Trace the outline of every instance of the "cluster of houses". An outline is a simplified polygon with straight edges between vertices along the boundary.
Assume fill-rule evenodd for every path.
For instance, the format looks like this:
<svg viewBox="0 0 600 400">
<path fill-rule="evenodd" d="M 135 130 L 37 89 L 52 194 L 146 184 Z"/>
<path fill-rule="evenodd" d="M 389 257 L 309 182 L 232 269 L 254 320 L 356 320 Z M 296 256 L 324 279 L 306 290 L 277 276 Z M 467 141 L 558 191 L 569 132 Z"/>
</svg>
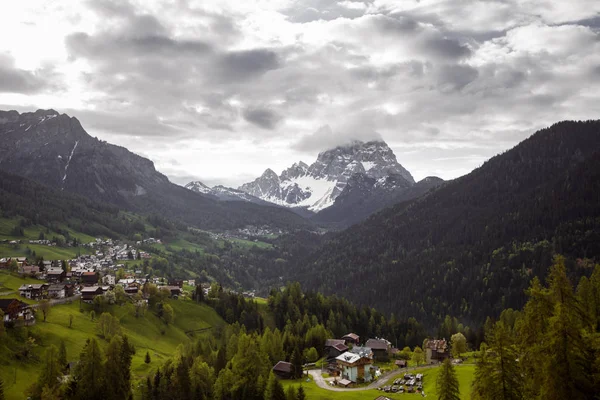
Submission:
<svg viewBox="0 0 600 400">
<path fill-rule="evenodd" d="M 261 226 L 261 227 L 249 225 L 245 227 L 233 230 L 229 230 L 222 232 L 217 233 L 215 232 L 208 232 L 211 238 L 216 239 L 236 239 L 251 240 L 257 237 L 267 237 L 277 235 L 281 235 L 288 232 L 280 229 L 272 228 L 268 226 Z"/>
<path fill-rule="evenodd" d="M 348 387 L 358 383 L 367 383 L 376 379 L 380 374 L 379 368 L 373 364 L 377 361 L 386 363 L 399 350 L 392 346 L 388 340 L 380 338 L 372 338 L 367 340 L 363 346 L 360 345 L 360 337 L 352 332 L 339 339 L 327 339 L 324 348 L 328 373 L 336 379 L 331 383 L 344 387 Z M 432 364 L 440 363 L 450 356 L 447 343 L 445 339 L 429 340 L 426 346 L 426 364 Z M 274 373 L 281 378 L 290 378 L 293 374 L 293 366 L 290 362 L 280 361 L 273 368 Z M 405 360 L 397 360 L 394 364 L 400 368 L 408 366 Z"/>
</svg>

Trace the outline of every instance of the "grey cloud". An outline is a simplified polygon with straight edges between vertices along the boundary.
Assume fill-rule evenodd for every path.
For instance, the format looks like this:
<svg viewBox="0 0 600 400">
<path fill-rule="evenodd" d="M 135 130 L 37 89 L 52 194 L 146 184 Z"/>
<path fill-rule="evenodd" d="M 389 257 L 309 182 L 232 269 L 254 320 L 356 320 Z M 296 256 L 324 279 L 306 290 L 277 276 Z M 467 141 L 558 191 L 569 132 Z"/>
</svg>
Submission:
<svg viewBox="0 0 600 400">
<path fill-rule="evenodd" d="M 101 15 L 109 18 L 114 17 L 124 17 L 133 15 L 135 13 L 132 5 L 126 0 L 89 0 L 85 3 L 96 12 Z"/>
<path fill-rule="evenodd" d="M 267 71 L 279 68 L 281 64 L 278 56 L 274 51 L 266 49 L 251 49 L 253 50 L 234 51 L 223 54 L 217 62 L 218 66 L 217 69 L 222 79 L 227 80 L 236 80 L 234 81 L 249 79 L 261 75 Z"/>
<path fill-rule="evenodd" d="M 366 6 L 372 4 L 372 0 L 343 2 L 336 0 L 300 0 L 294 2 L 294 5 L 281 11 L 292 21 L 299 23 L 305 23 L 320 20 L 330 21 L 339 18 L 357 18 L 365 14 Z M 358 6 L 364 3 L 365 7 L 348 7 L 345 3 L 349 5 L 354 3 Z"/>
<path fill-rule="evenodd" d="M 476 69 L 467 65 L 444 65 L 438 69 L 437 77 L 438 79 L 438 85 L 441 91 L 448 91 L 461 90 L 477 78 L 479 74 Z"/>
<path fill-rule="evenodd" d="M 264 129 L 271 130 L 275 129 L 279 122 L 281 121 L 282 117 L 274 111 L 270 109 L 266 108 L 257 107 L 255 108 L 249 108 L 243 111 L 243 115 L 244 119 L 249 122 L 259 127 Z"/>
<path fill-rule="evenodd" d="M 341 145 L 344 145 L 356 140 L 364 141 L 377 140 L 382 140 L 382 136 L 378 133 L 372 130 L 363 130 L 358 127 L 350 130 L 334 130 L 328 125 L 324 125 L 313 133 L 305 136 L 292 145 L 294 149 L 302 152 L 311 153 L 321 151 Z"/>
<path fill-rule="evenodd" d="M 39 92 L 52 86 L 49 82 L 49 78 L 51 77 L 51 71 L 45 70 L 39 70 L 35 72 L 25 70 L 15 67 L 13 58 L 6 55 L 0 54 L 0 92 L 30 94 Z"/>
<path fill-rule="evenodd" d="M 468 57 L 471 55 L 471 51 L 468 46 L 462 45 L 455 39 L 451 39 L 440 37 L 436 37 L 425 40 L 424 45 L 425 50 L 434 56 L 449 59 L 460 59 Z"/>
</svg>

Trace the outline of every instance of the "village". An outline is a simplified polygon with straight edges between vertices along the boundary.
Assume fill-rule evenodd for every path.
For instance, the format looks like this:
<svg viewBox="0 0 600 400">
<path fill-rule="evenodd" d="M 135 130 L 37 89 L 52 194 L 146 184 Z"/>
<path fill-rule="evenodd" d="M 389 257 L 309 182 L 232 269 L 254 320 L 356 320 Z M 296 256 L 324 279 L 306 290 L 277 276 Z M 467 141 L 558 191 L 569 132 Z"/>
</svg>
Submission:
<svg viewBox="0 0 600 400">
<path fill-rule="evenodd" d="M 137 249 L 133 246 L 108 239 L 98 239 L 85 245 L 95 250 L 93 254 L 86 254 L 70 260 L 40 260 L 37 264 L 26 257 L 8 257 L 0 258 L 0 269 L 9 270 L 23 277 L 35 278 L 39 282 L 20 285 L 18 291 L 1 293 L 5 296 L 18 294 L 20 298 L 36 301 L 47 300 L 54 304 L 76 300 L 91 304 L 97 296 L 101 296 L 118 287 L 131 296 L 141 293 L 144 285 L 151 283 L 168 292 L 169 297 L 176 298 L 182 294 L 183 285 L 195 286 L 195 280 L 168 280 L 158 277 L 151 277 L 141 269 L 128 269 L 126 262 L 133 260 L 142 260 L 151 258 L 149 253 Z M 34 324 L 35 320 L 33 309 L 39 304 L 31 304 L 21 301 L 17 298 L 0 299 L 0 308 L 4 313 L 4 323 Z M 138 241 L 136 245 L 160 243 L 159 239 L 148 238 L 142 241 Z"/>
</svg>

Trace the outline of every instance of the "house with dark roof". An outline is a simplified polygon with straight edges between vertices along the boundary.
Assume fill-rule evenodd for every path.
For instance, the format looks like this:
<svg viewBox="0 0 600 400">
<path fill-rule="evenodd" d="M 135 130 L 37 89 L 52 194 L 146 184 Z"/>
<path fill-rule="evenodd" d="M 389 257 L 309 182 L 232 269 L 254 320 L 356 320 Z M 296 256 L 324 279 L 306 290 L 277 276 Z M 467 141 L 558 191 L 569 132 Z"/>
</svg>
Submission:
<svg viewBox="0 0 600 400">
<path fill-rule="evenodd" d="M 292 364 L 288 362 L 283 361 L 279 361 L 272 369 L 274 374 L 280 378 L 285 379 L 289 379 L 293 377 L 294 373 L 294 368 Z"/>
<path fill-rule="evenodd" d="M 365 347 L 371 348 L 374 358 L 379 361 L 387 361 L 389 358 L 391 347 L 391 343 L 384 339 L 370 339 L 366 342 Z"/>
<path fill-rule="evenodd" d="M 39 284 L 24 284 L 19 288 L 20 296 L 28 299 L 39 300 L 47 297 L 48 293 L 49 284 L 45 283 Z"/>
<path fill-rule="evenodd" d="M 346 346 L 343 339 L 326 339 L 324 350 L 324 354 L 326 354 L 327 361 L 332 362 L 334 361 L 336 357 L 342 354 L 348 350 L 348 346 Z"/>
<path fill-rule="evenodd" d="M 98 276 L 96 272 L 83 272 L 81 276 L 81 282 L 85 285 L 96 285 L 98 282 Z"/>
<path fill-rule="evenodd" d="M 346 346 L 351 344 L 354 345 L 358 345 L 360 337 L 356 334 L 354 333 L 350 333 L 345 335 L 341 338 L 345 341 Z"/>
<path fill-rule="evenodd" d="M 65 279 L 66 275 L 65 271 L 61 269 L 51 269 L 46 271 L 46 280 L 50 283 L 57 283 L 61 282 Z"/>
<path fill-rule="evenodd" d="M 90 287 L 85 287 L 81 289 L 81 297 L 82 301 L 87 302 L 92 302 L 95 297 L 101 295 L 104 293 L 101 287 L 97 286 L 88 286 Z"/>
<path fill-rule="evenodd" d="M 3 323 L 7 323 L 14 322 L 20 319 L 27 321 L 35 321 L 33 314 L 29 305 L 17 299 L 12 298 L 10 299 L 0 299 L 0 310 L 4 312 Z"/>
<path fill-rule="evenodd" d="M 48 287 L 48 297 L 52 299 L 61 299 L 67 297 L 67 285 L 63 284 L 54 284 Z"/>
<path fill-rule="evenodd" d="M 425 348 L 426 364 L 435 364 L 440 363 L 450 356 L 448 349 L 448 345 L 445 339 L 432 339 L 427 341 Z"/>
</svg>

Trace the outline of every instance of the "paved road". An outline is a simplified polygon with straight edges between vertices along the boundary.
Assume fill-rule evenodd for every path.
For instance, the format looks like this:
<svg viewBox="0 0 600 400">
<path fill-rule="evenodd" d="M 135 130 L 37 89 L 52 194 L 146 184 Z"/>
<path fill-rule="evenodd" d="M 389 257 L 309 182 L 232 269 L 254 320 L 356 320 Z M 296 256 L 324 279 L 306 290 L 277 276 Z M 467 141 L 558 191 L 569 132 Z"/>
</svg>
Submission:
<svg viewBox="0 0 600 400">
<path fill-rule="evenodd" d="M 361 391 L 375 389 L 384 386 L 391 379 L 415 369 L 432 368 L 437 367 L 437 365 L 414 367 L 398 369 L 383 374 L 380 378 L 366 386 L 355 388 L 341 388 L 336 386 L 332 386 L 322 377 L 322 373 L 320 369 L 316 369 L 308 370 L 308 372 L 313 378 L 317 386 L 327 390 L 336 391 Z"/>
</svg>

